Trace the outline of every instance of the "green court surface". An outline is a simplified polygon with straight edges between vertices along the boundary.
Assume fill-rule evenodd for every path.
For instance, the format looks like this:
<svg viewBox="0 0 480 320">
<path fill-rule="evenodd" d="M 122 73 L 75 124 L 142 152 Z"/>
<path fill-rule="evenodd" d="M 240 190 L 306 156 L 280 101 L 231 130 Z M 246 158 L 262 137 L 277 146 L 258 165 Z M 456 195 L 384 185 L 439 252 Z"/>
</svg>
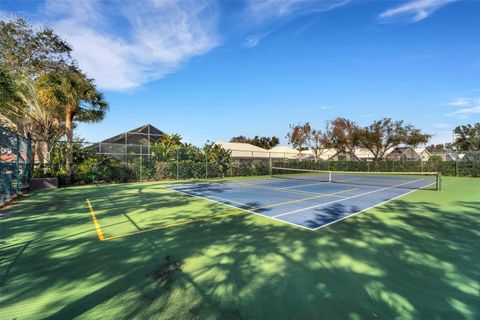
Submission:
<svg viewBox="0 0 480 320">
<path fill-rule="evenodd" d="M 75 187 L 34 193 L 1 210 L 0 319 L 341 319 L 480 319 L 480 178 L 444 178 L 442 191 L 419 190 L 316 231 L 306 230 L 220 204 L 187 196 L 169 189 L 160 183 L 141 183 Z"/>
</svg>

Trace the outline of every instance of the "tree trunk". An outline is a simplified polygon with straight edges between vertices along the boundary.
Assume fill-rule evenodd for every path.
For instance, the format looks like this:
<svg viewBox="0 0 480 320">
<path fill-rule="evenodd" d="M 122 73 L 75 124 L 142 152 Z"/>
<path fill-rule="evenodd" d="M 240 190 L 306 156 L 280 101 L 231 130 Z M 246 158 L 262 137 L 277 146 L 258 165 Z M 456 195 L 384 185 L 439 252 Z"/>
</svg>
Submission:
<svg viewBox="0 0 480 320">
<path fill-rule="evenodd" d="M 67 143 L 66 148 L 67 146 L 66 163 L 66 171 L 67 177 L 70 177 L 72 171 L 73 149 L 73 118 L 74 114 L 73 109 L 72 107 L 67 107 L 66 110 L 65 133 L 66 132 Z"/>
</svg>

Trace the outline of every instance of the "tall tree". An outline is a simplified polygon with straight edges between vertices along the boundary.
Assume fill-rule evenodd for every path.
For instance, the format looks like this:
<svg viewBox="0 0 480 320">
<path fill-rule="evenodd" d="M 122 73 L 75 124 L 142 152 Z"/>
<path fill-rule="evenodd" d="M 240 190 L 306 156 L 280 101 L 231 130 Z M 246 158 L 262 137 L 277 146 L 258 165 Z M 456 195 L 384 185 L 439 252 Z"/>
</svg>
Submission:
<svg viewBox="0 0 480 320">
<path fill-rule="evenodd" d="M 38 29 L 34 29 L 22 18 L 11 21 L 0 21 L 0 123 L 8 126 L 13 130 L 24 136 L 29 134 L 42 142 L 36 142 L 34 146 L 41 161 L 48 155 L 50 150 L 49 141 L 58 138 L 63 131 L 62 127 L 65 118 L 63 110 L 54 110 L 39 101 L 37 96 L 38 90 L 31 83 L 41 75 L 48 72 L 52 73 L 66 69 L 70 66 L 75 65 L 75 61 L 71 57 L 71 47 L 56 34 L 51 28 L 45 27 Z"/>
<path fill-rule="evenodd" d="M 73 131 L 75 121 L 82 122 L 99 122 L 104 118 L 108 105 L 103 96 L 96 88 L 94 82 L 74 66 L 72 66 L 61 72 L 51 72 L 41 75 L 37 80 L 37 84 L 39 88 L 39 100 L 46 105 L 57 110 L 62 109 L 65 115 L 65 130 L 67 141 L 67 149 L 66 170 L 67 176 L 71 176 L 71 170 L 73 150 Z"/>
<path fill-rule="evenodd" d="M 404 121 L 394 121 L 388 117 L 380 120 L 375 120 L 373 123 L 366 127 L 358 129 L 356 136 L 359 146 L 368 149 L 374 156 L 375 160 L 382 159 L 388 150 L 403 144 L 409 145 L 415 147 L 421 144 L 427 143 L 431 136 L 431 135 L 423 133 L 412 125 L 410 124 L 405 124 Z"/>
<path fill-rule="evenodd" d="M 72 48 L 51 29 L 46 26 L 38 30 L 33 29 L 24 19 L 19 18 L 12 21 L 0 21 L 0 63 L 6 69 L 13 73 L 22 73 L 32 78 L 36 77 L 42 73 L 60 69 L 75 63 L 71 56 Z"/>
<path fill-rule="evenodd" d="M 327 128 L 325 130 L 313 129 L 309 122 L 303 123 L 305 124 L 290 125 L 290 131 L 287 135 L 290 144 L 296 149 L 300 152 L 306 149 L 310 149 L 312 152 L 315 160 L 319 160 L 321 156 L 331 145 L 329 136 Z"/>
<path fill-rule="evenodd" d="M 459 150 L 466 151 L 480 151 L 480 122 L 475 124 L 459 125 L 454 130 L 456 137 L 454 144 Z"/>
<path fill-rule="evenodd" d="M 291 145 L 300 152 L 308 148 L 312 135 L 313 130 L 309 122 L 302 124 L 290 125 L 290 131 L 286 137 Z"/>
<path fill-rule="evenodd" d="M 154 157 L 161 161 L 167 161 L 172 160 L 176 158 L 176 150 L 183 144 L 181 143 L 182 137 L 178 134 L 173 134 L 169 135 L 165 133 L 161 141 L 155 143 L 152 148 L 152 152 Z"/>
<path fill-rule="evenodd" d="M 353 159 L 355 156 L 355 148 L 359 145 L 358 136 L 359 127 L 356 123 L 350 120 L 343 118 L 337 118 L 329 122 L 327 129 L 327 134 L 329 137 L 330 146 L 335 149 L 339 152 L 345 152 L 351 155 Z"/>
</svg>

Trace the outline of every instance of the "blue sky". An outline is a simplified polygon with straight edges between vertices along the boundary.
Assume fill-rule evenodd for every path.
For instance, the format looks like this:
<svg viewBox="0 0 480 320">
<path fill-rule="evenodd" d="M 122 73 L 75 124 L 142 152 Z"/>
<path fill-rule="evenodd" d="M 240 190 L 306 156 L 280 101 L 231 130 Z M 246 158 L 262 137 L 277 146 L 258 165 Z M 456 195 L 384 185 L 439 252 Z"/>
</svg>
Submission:
<svg viewBox="0 0 480 320">
<path fill-rule="evenodd" d="M 81 124 L 76 133 L 90 141 L 98 141 L 149 122 L 167 133 L 179 133 L 189 142 L 200 145 L 207 141 L 226 140 L 238 135 L 278 135 L 285 145 L 289 124 L 308 121 L 317 127 L 322 128 L 326 120 L 339 116 L 346 117 L 364 125 L 375 119 L 386 117 L 406 120 L 434 135 L 432 142 L 447 142 L 451 140 L 451 131 L 457 124 L 480 122 L 480 1 L 442 0 L 379 1 L 336 0 L 328 1 L 176 1 L 0 1 L 0 18 L 9 20 L 16 15 L 24 16 L 37 26 L 48 24 L 73 45 L 75 57 L 84 71 L 95 80 L 111 106 L 106 118 L 101 124 Z"/>
</svg>

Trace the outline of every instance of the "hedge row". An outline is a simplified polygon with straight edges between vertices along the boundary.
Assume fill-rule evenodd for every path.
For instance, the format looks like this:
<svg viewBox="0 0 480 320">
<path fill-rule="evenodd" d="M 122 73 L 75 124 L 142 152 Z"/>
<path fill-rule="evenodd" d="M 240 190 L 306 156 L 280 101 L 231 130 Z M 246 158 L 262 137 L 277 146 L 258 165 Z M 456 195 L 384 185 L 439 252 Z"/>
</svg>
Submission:
<svg viewBox="0 0 480 320">
<path fill-rule="evenodd" d="M 309 161 L 281 161 L 272 163 L 274 166 L 281 167 L 305 169 L 340 171 L 394 172 L 439 172 L 445 176 L 459 176 L 480 177 L 480 161 L 429 161 L 425 162 L 419 161 L 374 161 L 370 162 L 348 161 L 321 161 L 317 162 Z"/>
</svg>

